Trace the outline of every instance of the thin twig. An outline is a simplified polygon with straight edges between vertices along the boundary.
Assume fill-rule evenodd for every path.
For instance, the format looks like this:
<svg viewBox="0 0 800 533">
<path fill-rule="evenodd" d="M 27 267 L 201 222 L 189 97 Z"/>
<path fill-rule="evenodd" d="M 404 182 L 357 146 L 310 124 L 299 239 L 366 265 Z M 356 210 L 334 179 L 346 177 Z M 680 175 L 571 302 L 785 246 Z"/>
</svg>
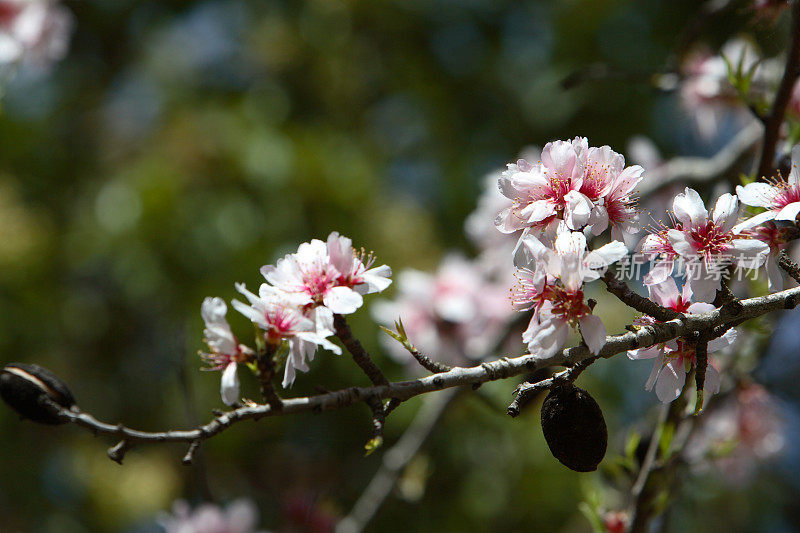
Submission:
<svg viewBox="0 0 800 533">
<path fill-rule="evenodd" d="M 357 533 L 363 530 L 379 509 L 396 483 L 400 474 L 418 452 L 422 445 L 433 430 L 451 402 L 461 389 L 449 389 L 441 393 L 429 395 L 411 423 L 396 444 L 385 452 L 379 469 L 346 517 L 336 527 L 336 533 Z"/>
<path fill-rule="evenodd" d="M 275 366 L 273 358 L 273 350 L 268 348 L 265 352 L 260 354 L 256 361 L 261 394 L 266 402 L 275 410 L 280 410 L 282 406 L 282 400 L 274 389 L 273 379 L 275 375 Z"/>
<path fill-rule="evenodd" d="M 381 371 L 373 362 L 369 354 L 352 334 L 352 332 L 344 317 L 339 314 L 334 314 L 334 327 L 336 335 L 350 353 L 356 363 L 364 372 L 374 385 L 387 385 L 388 381 Z"/>
<path fill-rule="evenodd" d="M 512 417 L 518 416 L 525 404 L 529 402 L 532 397 L 542 391 L 552 389 L 553 387 L 563 385 L 574 382 L 581 373 L 597 359 L 596 357 L 590 357 L 577 363 L 573 366 L 563 371 L 558 373 L 547 379 L 534 383 L 527 382 L 519 385 L 514 392 L 516 396 L 507 409 L 507 414 Z"/>
<path fill-rule="evenodd" d="M 387 416 L 386 411 L 380 398 L 376 396 L 367 399 L 366 402 L 373 414 L 372 421 L 373 430 L 370 439 L 365 447 L 368 455 L 372 453 L 376 449 L 382 445 L 383 441 L 383 433 L 386 417 Z"/>
<path fill-rule="evenodd" d="M 412 346 L 413 350 L 408 350 L 418 363 L 430 372 L 436 374 L 445 372 L 452 370 L 452 366 L 433 360 L 428 357 Z"/>
<path fill-rule="evenodd" d="M 638 194 L 642 197 L 672 184 L 679 183 L 697 184 L 711 182 L 729 173 L 741 163 L 744 159 L 755 147 L 762 136 L 763 128 L 762 124 L 754 120 L 735 135 L 728 144 L 711 157 L 675 157 L 658 166 L 647 171 L 647 179 L 640 183 L 637 189 Z"/>
<path fill-rule="evenodd" d="M 696 398 L 695 414 L 699 414 L 703 407 L 704 389 L 706 373 L 708 362 L 708 337 L 706 333 L 701 333 L 698 338 L 695 344 L 695 379 L 697 399 Z"/>
<path fill-rule="evenodd" d="M 689 387 L 690 379 L 687 379 L 681 392 L 677 399 L 670 403 L 662 406 L 656 428 L 655 428 L 638 476 L 631 489 L 631 504 L 629 533 L 645 533 L 648 528 L 648 524 L 655 514 L 655 500 L 658 496 L 658 482 L 663 479 L 670 481 L 671 477 L 663 471 L 657 480 L 652 477 L 655 472 L 664 470 L 665 466 L 659 460 L 658 453 L 660 449 L 663 429 L 667 424 L 677 425 L 681 419 L 686 407 L 686 394 Z M 691 417 L 693 425 L 700 418 Z"/>
<path fill-rule="evenodd" d="M 659 446 L 662 431 L 670 409 L 670 404 L 664 404 L 660 406 L 658 419 L 646 452 L 638 475 L 631 489 L 631 494 L 634 499 L 638 499 L 641 494 L 650 473 L 654 465 Z"/>
<path fill-rule="evenodd" d="M 338 409 L 367 400 L 374 396 L 384 399 L 406 400 L 415 396 L 443 389 L 504 379 L 548 367 L 567 364 L 573 365 L 592 356 L 587 347 L 582 344 L 547 357 L 531 354 L 510 358 L 502 358 L 473 367 L 456 367 L 447 372 L 413 380 L 366 387 L 355 387 L 313 396 L 284 399 L 280 411 L 268 405 L 249 405 L 221 413 L 205 425 L 188 430 L 153 432 L 135 430 L 122 425 L 102 423 L 89 414 L 76 409 L 67 409 L 53 404 L 60 417 L 94 433 L 111 435 L 131 442 L 187 442 L 202 441 L 219 434 L 237 422 L 273 416 Z M 701 331 L 729 325 L 732 321 L 744 321 L 776 310 L 796 307 L 800 300 L 800 286 L 775 293 L 743 300 L 741 312 L 735 316 L 728 310 L 721 308 L 702 314 L 686 315 L 680 318 L 639 328 L 637 331 L 609 337 L 597 356 L 607 358 L 634 348 L 643 348 Z"/>
<path fill-rule="evenodd" d="M 787 56 L 782 79 L 773 102 L 771 111 L 765 121 L 761 155 L 758 166 L 757 177 L 772 176 L 775 170 L 773 162 L 775 156 L 776 146 L 780 137 L 780 130 L 795 83 L 800 75 L 800 2 L 794 1 L 791 11 L 791 23 L 790 36 L 791 42 Z"/>
</svg>

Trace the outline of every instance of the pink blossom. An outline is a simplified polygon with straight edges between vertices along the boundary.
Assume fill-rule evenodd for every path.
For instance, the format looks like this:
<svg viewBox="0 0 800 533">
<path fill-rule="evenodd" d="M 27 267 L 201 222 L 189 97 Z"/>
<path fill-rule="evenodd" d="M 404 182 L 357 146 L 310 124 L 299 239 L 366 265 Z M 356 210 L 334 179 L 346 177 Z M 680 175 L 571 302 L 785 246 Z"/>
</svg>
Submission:
<svg viewBox="0 0 800 533">
<path fill-rule="evenodd" d="M 633 360 L 656 359 L 655 364 L 645 386 L 646 391 L 652 390 L 654 386 L 659 400 L 667 404 L 679 396 L 685 384 L 686 375 L 695 363 L 695 350 L 693 345 L 681 338 L 645 348 L 628 351 L 628 357 Z M 692 286 L 685 284 L 680 293 L 674 280 L 671 277 L 660 283 L 648 286 L 650 297 L 656 303 L 680 313 L 697 314 L 705 313 L 715 309 L 712 304 L 700 302 L 692 303 Z M 719 373 L 709 359 L 707 366 L 704 389 L 707 397 L 718 392 L 720 383 Z M 736 338 L 736 329 L 730 329 L 721 337 L 708 342 L 708 354 L 717 351 L 733 343 Z M 635 322 L 641 325 L 648 325 L 657 322 L 651 317 L 645 316 Z"/>
<path fill-rule="evenodd" d="M 507 169 L 498 181 L 501 193 L 513 201 L 512 206 L 502 210 L 495 220 L 495 224 L 501 232 L 510 233 L 529 227 L 553 235 L 560 222 L 564 221 L 570 229 L 580 229 L 588 222 L 592 207 L 591 201 L 578 191 L 583 183 L 587 163 L 588 145 L 586 138 L 577 137 L 571 141 L 556 141 L 546 144 L 542 151 L 542 162 L 533 164 L 521 158 L 516 164 L 509 164 Z"/>
<path fill-rule="evenodd" d="M 280 290 L 297 295 L 299 305 L 316 306 L 323 306 L 338 314 L 349 314 L 355 312 L 363 303 L 363 295 L 382 291 L 390 285 L 391 270 L 387 265 L 372 268 L 374 260 L 371 254 L 357 253 L 353 249 L 351 240 L 333 231 L 328 238 L 327 243 L 316 239 L 300 245 L 296 253 L 289 254 L 275 264 L 262 267 L 261 272 L 269 283 Z"/>
<path fill-rule="evenodd" d="M 455 254 L 449 254 L 443 260 L 434 274 L 413 270 L 402 271 L 398 276 L 397 295 L 393 301 L 377 301 L 370 308 L 376 321 L 390 327 L 397 319 L 401 319 L 410 340 L 418 349 L 435 360 L 461 365 L 469 364 L 486 356 L 489 349 L 495 344 L 514 313 L 508 301 L 508 291 L 506 286 L 489 279 L 477 263 Z M 385 336 L 384 341 L 389 354 L 399 362 L 412 362 L 411 356 L 400 344 Z"/>
<path fill-rule="evenodd" d="M 625 167 L 625 158 L 607 146 L 589 148 L 586 138 L 577 137 L 571 141 L 555 141 L 547 144 L 542 151 L 542 161 L 534 164 L 522 159 L 510 165 L 498 180 L 500 192 L 513 203 L 502 209 L 494 223 L 502 233 L 513 233 L 524 228 L 523 237 L 529 233 L 553 240 L 563 229 L 578 230 L 588 229 L 597 236 L 612 225 L 612 238 L 622 241 L 625 234 L 635 233 L 637 220 L 636 201 L 631 195 L 642 177 L 643 169 L 638 166 Z"/>
<path fill-rule="evenodd" d="M 471 242 L 479 252 L 478 261 L 487 274 L 499 280 L 511 283 L 515 269 L 508 259 L 512 255 L 519 237 L 498 231 L 493 221 L 497 213 L 513 206 L 513 201 L 502 194 L 498 187 L 498 180 L 502 177 L 503 170 L 499 169 L 484 176 L 482 190 L 477 206 L 466 219 L 464 225 L 465 232 Z M 524 149 L 521 155 L 521 159 L 532 160 L 539 160 L 541 156 L 541 148 L 533 146 Z"/>
<path fill-rule="evenodd" d="M 651 261 L 658 260 L 645 277 L 643 281 L 645 285 L 649 285 L 663 282 L 673 273 L 675 261 L 679 256 L 672 246 L 668 236 L 669 228 L 664 227 L 653 233 L 646 235 L 639 243 L 638 250 L 646 256 Z M 678 222 L 673 225 L 677 228 L 681 227 Z"/>
<path fill-rule="evenodd" d="M 625 167 L 625 158 L 607 146 L 589 149 L 585 177 L 579 191 L 594 203 L 588 225 L 593 235 L 601 235 L 610 224 L 612 228 L 612 239 L 625 242 L 624 234 L 635 234 L 638 230 L 637 224 L 638 218 L 636 206 L 636 199 L 631 196 L 635 188 L 642 179 L 644 169 L 637 165 Z"/>
<path fill-rule="evenodd" d="M 751 183 L 744 186 L 737 186 L 736 190 L 738 198 L 746 205 L 765 208 L 764 212 L 754 216 L 744 223 L 740 224 L 737 229 L 749 229 L 769 220 L 787 221 L 794 222 L 800 210 L 800 173 L 797 166 L 800 161 L 800 144 L 792 149 L 792 168 L 787 180 L 777 179 L 768 183 L 760 182 Z"/>
<path fill-rule="evenodd" d="M 69 38 L 73 24 L 73 18 L 69 11 L 54 2 L 46 0 L 0 0 L 0 66 L 26 60 L 43 63 L 59 60 L 65 55 Z"/>
<path fill-rule="evenodd" d="M 248 500 L 238 500 L 234 501 L 224 508 L 215 504 L 204 504 L 192 510 L 185 500 L 176 500 L 172 507 L 172 513 L 160 516 L 158 522 L 168 533 L 257 533 L 258 512 L 254 504 Z"/>
<path fill-rule="evenodd" d="M 237 372 L 237 363 L 245 359 L 246 348 L 238 343 L 225 317 L 227 310 L 225 302 L 220 298 L 208 298 L 204 299 L 201 309 L 201 313 L 206 326 L 204 332 L 206 342 L 211 350 L 211 354 L 201 354 L 205 360 L 211 364 L 210 370 L 224 370 L 221 381 L 220 393 L 224 403 L 229 406 L 237 403 L 239 399 L 240 384 Z"/>
<path fill-rule="evenodd" d="M 339 273 L 337 280 L 338 286 L 350 288 L 361 295 L 381 292 L 387 288 L 391 283 L 390 277 L 392 273 L 390 267 L 386 265 L 372 267 L 376 258 L 370 253 L 366 253 L 363 249 L 357 253 L 352 246 L 351 239 L 341 236 L 336 232 L 332 232 L 328 238 L 327 247 L 330 261 Z"/>
<path fill-rule="evenodd" d="M 719 197 L 712 212 L 708 213 L 702 200 L 697 192 L 687 187 L 684 192 L 676 196 L 673 202 L 673 213 L 676 220 L 674 228 L 667 229 L 665 235 L 673 251 L 685 261 L 689 270 L 687 274 L 696 301 L 712 301 L 721 283 L 721 269 L 733 263 L 741 267 L 754 268 L 763 264 L 768 247 L 762 242 L 737 233 L 734 228 L 738 219 L 738 201 L 736 196 L 725 194 Z M 663 242 L 663 237 L 649 238 L 642 247 L 643 252 L 654 253 Z M 645 282 L 651 284 L 659 281 L 659 277 L 652 276 Z M 669 256 L 669 251 L 665 246 L 662 255 Z"/>
<path fill-rule="evenodd" d="M 579 327 L 585 341 L 591 352 L 596 355 L 605 343 L 606 331 L 602 322 L 584 301 L 583 282 L 599 278 L 600 272 L 612 263 L 627 255 L 627 247 L 621 242 L 615 241 L 587 254 L 585 236 L 578 232 L 562 232 L 556 239 L 552 250 L 532 235 L 525 236 L 522 243 L 529 252 L 531 260 L 528 266 L 521 269 L 519 285 L 514 292 L 512 299 L 515 307 L 533 309 L 534 313 L 528 328 L 523 334 L 523 341 L 527 343 L 530 352 L 544 358 L 551 357 L 565 344 L 570 327 Z"/>
<path fill-rule="evenodd" d="M 771 292 L 779 291 L 783 289 L 783 275 L 778 263 L 778 255 L 780 251 L 786 249 L 789 242 L 795 239 L 797 230 L 795 224 L 784 223 L 780 224 L 773 221 L 768 221 L 761 225 L 752 229 L 746 229 L 741 231 L 741 235 L 756 239 L 764 243 L 770 248 L 764 264 L 768 279 L 768 287 Z"/>
<path fill-rule="evenodd" d="M 333 334 L 332 325 L 332 315 L 319 316 L 316 310 L 310 309 L 305 311 L 300 307 L 296 296 L 266 284 L 262 284 L 258 296 L 252 293 L 242 284 L 236 284 L 237 290 L 245 296 L 249 302 L 249 306 L 237 300 L 232 301 L 234 308 L 252 321 L 265 332 L 265 340 L 274 346 L 279 347 L 285 342 L 289 348 L 289 352 L 285 367 L 283 383 L 284 388 L 290 387 L 295 378 L 295 370 L 308 371 L 307 359 L 312 360 L 318 345 L 336 354 L 341 354 L 341 349 L 326 339 Z"/>
</svg>

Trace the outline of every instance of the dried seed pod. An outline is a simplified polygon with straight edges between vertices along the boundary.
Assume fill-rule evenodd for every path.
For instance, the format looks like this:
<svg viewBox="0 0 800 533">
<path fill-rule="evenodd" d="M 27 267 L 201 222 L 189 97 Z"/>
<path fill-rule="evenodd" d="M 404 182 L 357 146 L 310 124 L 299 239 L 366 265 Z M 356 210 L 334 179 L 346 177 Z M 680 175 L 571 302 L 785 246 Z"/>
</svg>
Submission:
<svg viewBox="0 0 800 533">
<path fill-rule="evenodd" d="M 563 464 L 573 470 L 580 472 L 594 471 L 602 460 L 607 449 L 607 430 L 602 411 L 597 403 L 588 392 L 571 384 L 553 388 L 545 399 L 541 409 L 541 422 L 544 435 L 552 454 Z"/>
<path fill-rule="evenodd" d="M 65 422 L 58 415 L 58 409 L 44 400 L 48 398 L 57 404 L 66 408 L 70 408 L 75 405 L 74 397 L 64 382 L 55 376 L 52 372 L 35 364 L 9 363 L 0 370 L 0 396 L 6 403 L 23 417 L 39 423 L 57 425 Z"/>
</svg>

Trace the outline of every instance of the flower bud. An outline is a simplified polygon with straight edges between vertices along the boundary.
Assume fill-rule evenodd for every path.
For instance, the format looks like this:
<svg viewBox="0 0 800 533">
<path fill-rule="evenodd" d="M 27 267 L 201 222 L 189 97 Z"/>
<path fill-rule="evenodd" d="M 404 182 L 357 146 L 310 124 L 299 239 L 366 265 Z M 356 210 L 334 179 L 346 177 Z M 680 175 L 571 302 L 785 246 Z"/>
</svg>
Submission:
<svg viewBox="0 0 800 533">
<path fill-rule="evenodd" d="M 607 430 L 602 411 L 597 403 L 588 392 L 571 384 L 553 388 L 545 399 L 541 409 L 541 424 L 546 441 L 554 457 L 570 469 L 580 472 L 594 471 L 602 460 L 607 449 Z"/>
<path fill-rule="evenodd" d="M 66 422 L 58 416 L 58 408 L 46 401 L 47 397 L 56 404 L 66 408 L 70 408 L 75 405 L 74 397 L 65 384 L 50 371 L 35 364 L 9 363 L 0 370 L 0 396 L 8 405 L 22 416 L 35 422 L 54 425 Z"/>
</svg>

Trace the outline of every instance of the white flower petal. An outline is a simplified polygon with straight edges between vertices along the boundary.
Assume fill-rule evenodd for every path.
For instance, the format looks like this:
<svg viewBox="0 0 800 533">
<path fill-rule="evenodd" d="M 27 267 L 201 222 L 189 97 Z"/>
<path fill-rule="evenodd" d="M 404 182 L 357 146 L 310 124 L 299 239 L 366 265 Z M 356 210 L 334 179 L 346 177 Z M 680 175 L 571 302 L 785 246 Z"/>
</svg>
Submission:
<svg viewBox="0 0 800 533">
<path fill-rule="evenodd" d="M 741 202 L 747 205 L 758 207 L 770 208 L 775 197 L 779 192 L 777 188 L 766 183 L 756 182 L 742 186 L 740 185 L 736 187 L 736 193 Z"/>
<path fill-rule="evenodd" d="M 648 285 L 648 288 L 650 299 L 662 306 L 668 307 L 672 307 L 676 305 L 677 299 L 679 294 L 677 286 L 673 278 L 667 277 L 664 281 Z"/>
<path fill-rule="evenodd" d="M 345 275 L 352 272 L 355 259 L 352 249 L 352 240 L 346 237 L 338 235 L 340 233 L 333 231 L 329 236 L 326 243 L 328 256 L 332 265 L 341 273 Z"/>
<path fill-rule="evenodd" d="M 363 303 L 363 298 L 359 293 L 348 287 L 341 286 L 339 287 L 334 287 L 326 291 L 323 297 L 323 304 L 327 307 L 334 313 L 341 314 L 349 314 L 355 312 Z"/>
<path fill-rule="evenodd" d="M 652 347 L 630 350 L 627 353 L 628 358 L 632 360 L 642 360 L 651 359 L 661 354 L 662 352 L 657 345 Z"/>
<path fill-rule="evenodd" d="M 566 322 L 553 318 L 542 321 L 538 324 L 531 323 L 531 325 L 523 335 L 523 340 L 527 339 L 529 352 L 534 355 L 540 358 L 549 358 L 556 354 L 564 345 L 568 336 L 569 328 Z"/>
<path fill-rule="evenodd" d="M 520 230 L 526 225 L 523 220 L 517 217 L 512 207 L 507 207 L 500 212 L 496 217 L 494 221 L 495 227 L 502 233 L 510 234 Z"/>
<path fill-rule="evenodd" d="M 792 164 L 792 168 L 789 176 L 787 179 L 788 183 L 794 186 L 800 186 L 800 174 L 797 165 L 800 164 L 800 144 L 793 146 L 791 154 Z"/>
<path fill-rule="evenodd" d="M 603 206 L 599 205 L 595 205 L 592 209 L 588 223 L 591 233 L 596 236 L 602 234 L 609 227 L 609 218 L 607 209 Z"/>
<path fill-rule="evenodd" d="M 707 365 L 703 390 L 704 390 L 704 399 L 706 400 L 719 391 L 721 383 L 721 376 L 715 367 L 709 363 Z"/>
<path fill-rule="evenodd" d="M 644 285 L 651 285 L 664 282 L 672 273 L 674 269 L 674 260 L 667 258 L 661 260 L 653 266 L 643 280 Z"/>
<path fill-rule="evenodd" d="M 237 372 L 237 363 L 231 362 L 226 367 L 221 378 L 221 396 L 224 403 L 229 406 L 233 406 L 239 401 L 240 395 L 240 383 Z"/>
<path fill-rule="evenodd" d="M 391 268 L 387 265 L 380 265 L 382 266 L 372 268 L 368 270 L 361 276 L 364 282 L 353 288 L 360 294 L 371 294 L 381 292 L 390 286 L 392 282 L 390 278 L 392 274 Z"/>
<path fill-rule="evenodd" d="M 768 221 L 775 219 L 777 213 L 774 211 L 765 211 L 765 212 L 758 214 L 735 225 L 731 230 L 733 234 L 738 234 L 745 230 L 754 228 Z"/>
<path fill-rule="evenodd" d="M 582 255 L 586 249 L 587 243 L 585 236 L 582 233 L 573 231 L 566 231 L 559 234 L 556 239 L 554 244 L 554 248 L 557 253 L 561 255 Z"/>
<path fill-rule="evenodd" d="M 708 213 L 700 196 L 695 190 L 687 187 L 684 192 L 676 196 L 673 203 L 673 211 L 677 219 L 685 226 L 696 226 L 706 222 L 708 218 Z"/>
<path fill-rule="evenodd" d="M 606 338 L 606 329 L 600 318 L 594 315 L 590 314 L 579 319 L 580 329 L 581 333 L 586 344 L 592 354 L 597 355 L 605 344 Z"/>
<path fill-rule="evenodd" d="M 672 360 L 665 365 L 661 371 L 655 385 L 656 394 L 660 401 L 667 403 L 674 401 L 680 394 L 685 383 L 686 374 L 682 366 L 682 362 Z"/>
<path fill-rule="evenodd" d="M 554 204 L 548 200 L 536 200 L 527 205 L 518 212 L 518 215 L 525 224 L 532 224 L 543 221 L 547 218 L 556 214 L 556 209 Z"/>
<path fill-rule="evenodd" d="M 266 327 L 265 319 L 262 313 L 259 312 L 253 308 L 235 299 L 231 302 L 234 309 L 255 323 L 262 327 Z"/>
<path fill-rule="evenodd" d="M 780 210 L 776 216 L 774 220 L 785 220 L 794 222 L 796 219 L 799 212 L 800 214 L 800 202 L 794 202 L 787 205 Z"/>
<path fill-rule="evenodd" d="M 653 388 L 660 373 L 663 368 L 664 364 L 664 356 L 663 351 L 657 350 L 656 356 L 657 356 L 650 374 L 645 384 L 645 390 L 649 391 Z"/>
<path fill-rule="evenodd" d="M 542 150 L 541 159 L 544 166 L 551 171 L 557 171 L 564 178 L 571 177 L 576 163 L 577 155 L 571 142 L 561 140 L 547 143 Z"/>
<path fill-rule="evenodd" d="M 777 292 L 783 290 L 783 275 L 781 270 L 778 265 L 774 254 L 770 253 L 766 255 L 765 266 L 768 278 L 769 287 L 768 288 L 771 293 Z"/>
<path fill-rule="evenodd" d="M 686 258 L 690 258 L 695 256 L 696 252 L 692 244 L 688 239 L 687 235 L 682 231 L 675 229 L 669 229 L 667 232 L 667 236 L 673 249 L 680 255 Z"/>
<path fill-rule="evenodd" d="M 693 294 L 694 300 L 698 302 L 712 302 L 716 295 L 716 291 L 721 287 L 721 279 L 716 279 L 708 273 L 704 266 L 693 271 L 690 277 L 687 271 L 686 283 L 690 284 Z"/>
<path fill-rule="evenodd" d="M 769 250 L 769 246 L 762 241 L 754 239 L 735 239 L 730 242 L 731 253 L 736 264 L 745 268 L 756 268 L 762 265 Z"/>
<path fill-rule="evenodd" d="M 712 212 L 712 219 L 715 225 L 720 226 L 723 232 L 729 232 L 735 225 L 738 218 L 738 200 L 737 196 L 726 193 L 719 197 Z"/>
<path fill-rule="evenodd" d="M 605 267 L 627 256 L 628 250 L 624 243 L 619 241 L 613 241 L 587 254 L 583 264 L 589 268 L 595 269 Z"/>
<path fill-rule="evenodd" d="M 709 341 L 707 350 L 709 354 L 718 351 L 727 347 L 733 344 L 736 340 L 738 336 L 737 330 L 732 328 L 727 331 L 724 335 L 713 340 Z"/>
<path fill-rule="evenodd" d="M 570 229 L 578 230 L 584 227 L 589 221 L 593 206 L 591 200 L 581 193 L 573 189 L 565 195 L 564 199 L 566 203 L 564 214 L 564 219 Z"/>
<path fill-rule="evenodd" d="M 633 165 L 624 169 L 618 176 L 615 181 L 613 190 L 615 197 L 627 196 L 631 193 L 642 179 L 643 177 L 644 169 L 638 165 Z"/>
<path fill-rule="evenodd" d="M 689 314 L 701 314 L 706 313 L 712 311 L 716 309 L 714 305 L 710 303 L 704 302 L 695 302 L 686 309 Z"/>
</svg>

